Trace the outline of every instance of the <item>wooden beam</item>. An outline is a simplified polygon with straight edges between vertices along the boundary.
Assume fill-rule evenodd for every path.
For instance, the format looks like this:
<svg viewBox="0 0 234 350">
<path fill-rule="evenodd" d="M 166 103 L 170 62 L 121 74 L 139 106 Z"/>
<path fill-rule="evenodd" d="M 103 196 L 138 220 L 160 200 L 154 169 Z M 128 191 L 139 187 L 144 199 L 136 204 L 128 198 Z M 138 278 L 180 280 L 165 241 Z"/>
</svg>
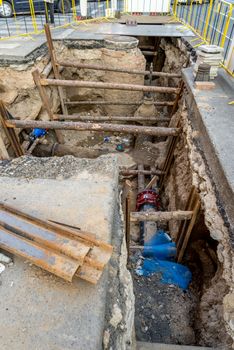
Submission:
<svg viewBox="0 0 234 350">
<path fill-rule="evenodd" d="M 111 101 L 113 102 L 107 101 L 91 101 L 87 100 L 85 101 L 64 101 L 65 105 L 69 105 L 73 106 L 78 105 L 139 105 L 143 104 L 143 101 L 138 102 L 124 101 Z M 156 106 L 173 106 L 175 101 L 154 101 L 156 102 L 151 102 Z"/>
<path fill-rule="evenodd" d="M 150 71 L 149 71 L 129 70 L 121 68 L 111 68 L 103 66 L 97 65 L 86 64 L 69 61 L 58 61 L 57 63 L 62 66 L 65 67 L 77 68 L 84 69 L 107 71 L 123 73 L 139 75 L 150 75 Z M 152 72 L 152 76 L 162 77 L 177 78 L 181 78 L 181 74 L 174 73 L 158 72 Z M 155 53 L 150 52 L 153 54 Z"/>
<path fill-rule="evenodd" d="M 51 108 L 50 102 L 46 93 L 45 88 L 41 85 L 40 80 L 40 74 L 38 69 L 37 69 L 32 72 L 33 79 L 38 89 L 42 102 L 43 106 L 47 112 L 48 115 L 50 120 L 52 121 L 54 120 L 54 116 L 53 112 Z M 57 131 L 55 131 L 58 142 L 63 144 L 64 142 L 64 138 L 61 132 L 56 130 Z"/>
<path fill-rule="evenodd" d="M 147 92 L 168 93 L 172 93 L 176 94 L 180 92 L 178 88 L 169 87 L 149 86 L 129 84 L 113 83 L 108 83 L 89 81 L 66 80 L 56 79 L 41 79 L 40 82 L 42 86 L 52 86 L 75 87 L 85 88 L 108 89 L 114 90 L 137 91 Z"/>
<path fill-rule="evenodd" d="M 186 232 L 184 238 L 181 248 L 179 251 L 177 251 L 178 256 L 177 261 L 180 263 L 182 260 L 186 249 L 192 232 L 192 230 L 196 221 L 200 208 L 200 201 L 198 198 L 195 203 L 195 204 L 192 217 L 190 221 Z"/>
<path fill-rule="evenodd" d="M 142 164 L 138 164 L 138 192 L 142 192 L 144 190 L 145 184 L 145 176 L 143 170 L 144 172 L 144 165 Z"/>
<path fill-rule="evenodd" d="M 131 217 L 131 221 L 135 222 L 146 221 L 156 221 L 154 222 L 162 221 L 181 220 L 190 220 L 193 214 L 193 211 L 175 211 L 165 212 L 161 212 L 157 211 L 159 212 L 132 212 L 130 216 Z"/>
<path fill-rule="evenodd" d="M 91 116 L 77 114 L 67 115 L 65 115 L 55 114 L 53 119 L 56 120 L 70 120 L 91 121 L 131 121 L 142 122 L 146 121 L 157 122 L 168 122 L 172 119 L 169 118 L 161 117 L 144 117 L 138 116 L 140 117 L 130 116 L 95 116 L 89 115 Z"/>
<path fill-rule="evenodd" d="M 24 151 L 20 144 L 20 143 L 17 136 L 15 132 L 15 130 L 8 129 L 7 124 L 7 122 L 11 116 L 4 104 L 3 101 L 0 100 L 0 119 L 2 127 L 12 148 L 14 152 L 16 157 L 20 157 L 20 156 L 24 155 Z"/>
<path fill-rule="evenodd" d="M 49 24 L 45 24 L 44 27 L 47 40 L 47 44 L 50 56 L 52 66 L 55 78 L 57 79 L 61 79 L 61 78 L 58 65 L 57 64 L 56 54 L 54 48 Z M 58 88 L 58 92 L 60 100 L 61 106 L 63 113 L 64 114 L 68 114 L 67 108 L 65 104 L 64 103 L 64 96 L 62 88 L 59 85 Z"/>
<path fill-rule="evenodd" d="M 156 171 L 147 170 L 139 170 L 125 169 L 127 170 L 124 169 L 120 170 L 120 175 L 126 176 L 133 175 L 138 175 L 138 173 L 143 173 L 145 175 L 161 175 L 164 173 L 160 170 L 154 170 Z"/>
<path fill-rule="evenodd" d="M 103 123 L 101 124 L 95 123 L 73 122 L 48 121 L 23 120 L 8 120 L 6 123 L 8 128 L 40 128 L 60 130 L 75 130 L 84 131 L 88 130 L 93 131 L 101 131 L 116 132 L 134 134 L 143 134 L 155 136 L 175 136 L 180 133 L 180 129 L 176 128 L 157 127 L 139 126 L 128 125 L 114 124 L 107 124 Z"/>
<path fill-rule="evenodd" d="M 3 160 L 9 160 L 10 158 L 9 154 L 8 153 L 7 149 L 5 145 L 2 137 L 0 133 L 0 159 Z"/>
</svg>

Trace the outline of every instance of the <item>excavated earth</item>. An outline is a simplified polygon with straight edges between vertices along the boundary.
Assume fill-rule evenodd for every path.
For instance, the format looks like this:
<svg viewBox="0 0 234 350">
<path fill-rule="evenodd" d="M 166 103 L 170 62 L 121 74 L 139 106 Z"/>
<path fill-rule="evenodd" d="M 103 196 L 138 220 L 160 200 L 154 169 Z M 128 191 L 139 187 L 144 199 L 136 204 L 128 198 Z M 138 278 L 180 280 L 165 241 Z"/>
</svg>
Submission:
<svg viewBox="0 0 234 350">
<path fill-rule="evenodd" d="M 197 134 L 193 129 L 189 119 L 190 112 L 182 101 L 179 110 L 174 119 L 181 115 L 181 125 L 183 133 L 176 147 L 175 159 L 165 186 L 165 190 L 162 197 L 163 207 L 169 210 L 184 209 L 191 187 L 195 186 L 200 195 L 202 208 L 202 217 L 196 230 L 205 235 L 206 239 L 193 240 L 184 259 L 183 263 L 189 266 L 193 274 L 193 281 L 187 293 L 172 285 L 162 284 L 157 275 L 146 278 L 137 276 L 135 270 L 140 254 L 132 254 L 129 262 L 133 281 L 135 297 L 135 328 L 137 340 L 175 344 L 203 345 L 225 350 L 231 349 L 233 345 L 233 315 L 234 303 L 232 291 L 233 287 L 233 255 L 226 226 L 220 212 L 216 194 L 204 158 L 196 142 Z M 106 302 L 112 306 L 107 309 L 103 343 L 105 349 L 130 349 L 133 324 L 134 298 L 130 276 L 125 269 L 126 261 L 126 249 L 122 234 L 123 219 L 119 218 L 115 223 L 114 231 L 117 235 L 117 241 L 113 241 L 118 248 L 110 264 L 111 279 Z M 118 158 L 118 164 L 130 167 L 141 161 L 146 165 L 161 168 L 166 156 L 167 143 L 162 139 L 138 139 L 139 148 L 134 146 L 133 138 L 128 135 L 109 135 L 105 133 L 76 132 L 66 131 L 64 135 L 69 145 L 103 150 Z M 21 119 L 49 119 L 41 105 L 41 101 L 30 72 L 36 67 L 40 69 L 48 62 L 48 58 L 40 58 L 36 63 L 19 66 L 0 68 L 0 95 L 14 116 Z M 24 177 L 30 182 L 32 177 L 29 170 L 30 166 L 34 168 L 33 173 L 43 177 L 67 178 L 76 171 L 76 163 L 72 157 L 50 159 L 50 169 L 46 165 L 48 160 L 42 158 L 36 162 L 34 158 L 26 157 L 23 163 L 15 161 L 1 163 L 0 170 L 3 177 Z M 56 48 L 59 59 L 70 59 L 82 63 L 101 64 L 103 55 L 102 47 L 95 47 L 95 43 L 87 43 L 80 47 L 80 43 L 73 44 L 57 42 Z M 187 65 L 188 60 L 186 50 L 180 41 L 168 42 L 162 38 L 160 48 L 165 56 L 161 70 L 167 72 L 180 72 L 181 68 Z M 105 81 L 104 72 L 81 69 L 66 69 L 62 71 L 62 76 L 67 79 Z M 95 89 L 70 89 L 66 96 L 71 100 L 103 100 L 103 91 Z M 84 114 L 105 115 L 105 110 L 97 106 L 91 109 L 87 107 L 71 108 L 69 112 L 80 112 Z M 59 99 L 56 89 L 46 88 L 55 111 L 59 111 Z M 178 229 L 178 223 L 172 221 L 167 228 L 173 240 Z M 155 84 L 176 86 L 179 82 L 175 79 L 168 82 L 161 78 Z M 124 153 L 118 153 L 115 148 L 119 142 L 128 144 Z M 90 161 L 83 158 L 80 164 L 88 173 Z M 135 243 L 138 238 L 138 230 L 132 229 L 132 238 Z M 156 112 L 167 117 L 167 109 L 162 107 Z M 101 157 L 96 171 L 102 171 Z M 162 94 L 155 94 L 155 100 L 163 99 Z M 136 192 L 136 182 L 131 182 Z M 113 293 L 117 302 L 113 304 Z M 135 210 L 135 201 L 131 210 Z"/>
</svg>

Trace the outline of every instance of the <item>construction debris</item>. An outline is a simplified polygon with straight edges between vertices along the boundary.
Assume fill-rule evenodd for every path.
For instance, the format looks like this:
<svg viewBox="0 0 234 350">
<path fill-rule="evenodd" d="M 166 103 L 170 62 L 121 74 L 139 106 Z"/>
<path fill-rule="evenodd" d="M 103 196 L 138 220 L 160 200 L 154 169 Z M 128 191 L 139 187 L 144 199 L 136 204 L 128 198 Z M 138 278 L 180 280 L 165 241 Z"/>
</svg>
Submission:
<svg viewBox="0 0 234 350">
<path fill-rule="evenodd" d="M 112 252 L 112 246 L 100 241 L 96 240 L 93 235 L 83 231 L 72 230 L 63 226 L 39 219 L 6 205 L 0 204 L 0 247 L 5 250 L 16 255 L 26 258 L 34 264 L 62 278 L 67 281 L 72 282 L 74 276 L 81 278 L 89 282 L 96 284 L 101 276 L 104 268 L 111 256 Z"/>
</svg>

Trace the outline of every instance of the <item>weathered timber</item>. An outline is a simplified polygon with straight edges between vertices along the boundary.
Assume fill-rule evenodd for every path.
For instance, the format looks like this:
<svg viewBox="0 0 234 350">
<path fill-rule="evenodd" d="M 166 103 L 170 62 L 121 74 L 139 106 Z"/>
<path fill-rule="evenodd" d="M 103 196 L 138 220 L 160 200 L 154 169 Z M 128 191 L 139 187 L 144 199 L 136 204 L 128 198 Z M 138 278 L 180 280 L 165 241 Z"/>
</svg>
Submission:
<svg viewBox="0 0 234 350">
<path fill-rule="evenodd" d="M 62 66 L 65 67 L 80 68 L 85 69 L 96 70 L 107 71 L 125 73 L 129 74 L 144 75 L 150 75 L 150 71 L 149 71 L 129 70 L 120 68 L 111 68 L 98 65 L 94 65 L 79 63 L 77 63 L 69 61 L 58 61 L 57 63 Z M 158 72 L 152 72 L 152 75 L 155 76 L 162 77 L 166 77 L 181 78 L 181 74 L 174 73 Z"/>
<path fill-rule="evenodd" d="M 92 101 L 86 100 L 88 101 L 65 101 L 64 104 L 67 105 L 107 105 L 140 105 L 144 102 L 143 101 L 139 102 L 134 102 L 128 101 L 130 102 L 122 101 L 112 101 L 114 102 L 106 101 Z M 174 105 L 174 101 L 156 101 L 152 103 L 156 106 L 172 106 Z"/>
<path fill-rule="evenodd" d="M 137 222 L 142 221 L 162 221 L 181 220 L 190 220 L 193 214 L 193 211 L 172 211 L 170 212 L 132 212 L 130 216 L 131 217 L 131 221 Z"/>
<path fill-rule="evenodd" d="M 145 175 L 162 175 L 163 173 L 163 171 L 159 170 L 152 171 L 150 170 L 136 170 L 128 169 L 130 170 L 126 169 L 127 170 L 122 169 L 121 171 L 120 169 L 120 174 L 124 176 L 134 175 L 138 175 L 138 173 L 141 173 Z"/>
<path fill-rule="evenodd" d="M 57 79 L 61 79 L 59 68 L 56 61 L 56 54 L 54 48 L 49 24 L 48 23 L 44 25 L 46 38 L 47 38 L 47 43 L 48 49 L 50 56 L 52 66 L 55 78 Z M 60 100 L 61 106 L 63 113 L 64 114 L 68 114 L 67 109 L 67 108 L 64 104 L 64 96 L 62 88 L 59 85 L 58 88 L 58 92 Z"/>
<path fill-rule="evenodd" d="M 53 119 L 56 120 L 69 120 L 94 121 L 143 121 L 162 122 L 169 122 L 171 118 L 159 117 L 144 117 L 138 116 L 140 117 L 130 116 L 95 116 L 89 115 L 91 116 L 77 114 L 67 115 L 62 115 L 56 114 Z"/>
<path fill-rule="evenodd" d="M 48 78 L 48 76 L 49 76 L 51 72 L 53 67 L 52 68 L 52 64 L 50 60 L 49 62 L 44 68 L 41 74 L 43 78 Z"/>
<path fill-rule="evenodd" d="M 51 120 L 53 120 L 53 113 L 52 111 L 50 102 L 45 90 L 45 89 L 40 83 L 40 75 L 38 69 L 37 69 L 32 72 L 33 79 L 38 89 L 41 100 L 44 107 L 45 108 L 50 119 Z M 59 142 L 60 143 L 64 143 L 64 138 L 61 132 L 60 131 L 56 131 L 56 136 Z"/>
<path fill-rule="evenodd" d="M 179 88 L 168 87 L 150 86 L 138 85 L 130 84 L 112 83 L 108 83 L 88 81 L 67 80 L 55 79 L 41 79 L 40 82 L 42 86 L 50 86 L 73 87 L 87 88 L 108 89 L 114 90 L 137 91 L 147 92 L 168 93 L 172 93 L 176 94 L 180 92 Z"/>
<path fill-rule="evenodd" d="M 144 165 L 142 164 L 138 164 L 138 192 L 142 192 L 144 190 L 145 184 L 145 177 L 143 172 L 141 171 L 144 171 Z"/>
<path fill-rule="evenodd" d="M 6 123 L 8 119 L 13 117 L 11 115 L 9 112 L 6 108 L 3 102 L 3 101 L 0 100 L 0 120 L 2 127 L 9 142 L 14 152 L 16 157 L 20 157 L 20 156 L 24 155 L 24 151 L 15 132 L 15 130 L 11 130 L 7 127 Z"/>
<path fill-rule="evenodd" d="M 143 134 L 155 136 L 175 136 L 180 133 L 180 129 L 178 128 L 155 127 L 141 126 L 124 125 L 112 124 L 106 124 L 75 122 L 46 121 L 24 120 L 7 120 L 6 124 L 8 128 L 40 128 L 60 130 L 75 130 L 84 131 L 88 130 L 93 131 L 110 131 L 114 132 L 138 134 Z"/>
</svg>

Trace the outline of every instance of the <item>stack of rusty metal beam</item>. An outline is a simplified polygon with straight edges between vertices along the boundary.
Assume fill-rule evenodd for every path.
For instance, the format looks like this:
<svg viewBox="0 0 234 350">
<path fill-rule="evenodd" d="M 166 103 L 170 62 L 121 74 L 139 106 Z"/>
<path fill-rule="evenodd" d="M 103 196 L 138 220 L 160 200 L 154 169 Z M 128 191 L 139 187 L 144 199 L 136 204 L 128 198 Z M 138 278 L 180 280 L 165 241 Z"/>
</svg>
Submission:
<svg viewBox="0 0 234 350">
<path fill-rule="evenodd" d="M 79 230 L 71 229 L 67 227 L 37 218 L 4 204 L 0 204 L 0 248 L 28 260 L 41 268 L 46 270 L 67 281 L 72 282 L 74 277 L 78 277 L 94 284 L 96 284 L 102 275 L 103 271 L 111 256 L 113 248 L 108 244 L 96 239 L 92 234 Z"/>
</svg>

